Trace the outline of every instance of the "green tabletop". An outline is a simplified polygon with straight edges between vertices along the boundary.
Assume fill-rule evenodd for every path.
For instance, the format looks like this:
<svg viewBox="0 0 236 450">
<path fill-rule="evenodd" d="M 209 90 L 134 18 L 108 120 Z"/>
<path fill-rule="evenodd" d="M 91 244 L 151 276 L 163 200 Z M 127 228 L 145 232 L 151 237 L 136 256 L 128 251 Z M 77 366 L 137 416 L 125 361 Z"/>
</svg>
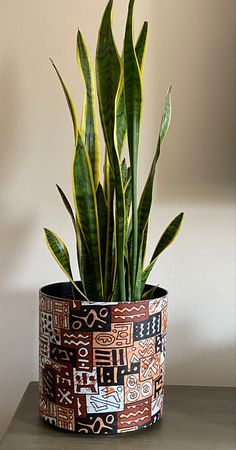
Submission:
<svg viewBox="0 0 236 450">
<path fill-rule="evenodd" d="M 19 405 L 7 432 L 0 445 L 0 450 L 88 450 L 92 449 L 103 450 L 139 450 L 236 450 L 236 433 L 235 429 L 236 407 L 235 397 L 236 389 L 230 388 L 170 386 L 166 387 L 165 409 L 163 419 L 151 428 L 133 433 L 99 437 L 81 435 L 57 430 L 44 423 L 38 416 L 38 383 L 31 381 Z"/>
</svg>

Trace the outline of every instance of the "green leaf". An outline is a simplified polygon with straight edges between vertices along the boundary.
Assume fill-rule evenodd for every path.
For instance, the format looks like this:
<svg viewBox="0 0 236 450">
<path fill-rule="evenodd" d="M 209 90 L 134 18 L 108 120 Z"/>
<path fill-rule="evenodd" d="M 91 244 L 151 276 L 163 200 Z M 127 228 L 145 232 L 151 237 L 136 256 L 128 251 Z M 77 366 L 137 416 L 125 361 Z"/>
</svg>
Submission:
<svg viewBox="0 0 236 450">
<path fill-rule="evenodd" d="M 147 291 L 142 295 L 142 300 L 148 300 L 153 299 L 156 291 L 158 287 L 159 286 L 155 286 L 153 287 Z"/>
<path fill-rule="evenodd" d="M 171 105 L 171 93 L 172 87 L 170 87 L 168 91 L 166 96 L 165 103 L 164 112 L 162 118 L 160 132 L 160 144 L 162 145 L 169 129 L 171 122 L 171 112 L 172 114 Z"/>
<path fill-rule="evenodd" d="M 129 218 L 130 213 L 132 198 L 132 189 L 131 180 L 130 178 L 127 182 L 125 189 L 125 197 L 126 213 L 127 221 Z"/>
<path fill-rule="evenodd" d="M 125 105 L 124 77 L 123 68 L 122 69 L 122 81 L 120 85 L 120 90 L 118 94 L 118 99 L 116 112 L 117 128 L 117 148 L 120 156 L 123 148 L 123 147 L 127 129 L 127 125 Z M 145 22 L 140 33 L 135 49 L 137 58 L 139 65 L 141 71 L 142 71 L 145 53 L 147 38 L 148 28 L 148 24 L 149 23 Z"/>
<path fill-rule="evenodd" d="M 127 122 L 128 142 L 132 176 L 131 175 L 132 185 L 132 262 L 131 269 L 132 273 L 131 278 L 132 300 L 138 300 L 136 292 L 136 279 L 138 259 L 138 204 L 137 175 L 138 153 L 140 129 L 142 102 L 142 87 L 141 74 L 133 42 L 133 14 L 134 0 L 130 0 L 126 28 L 124 46 L 124 78 L 125 98 L 126 114 Z"/>
<path fill-rule="evenodd" d="M 70 263 L 69 254 L 66 246 L 60 238 L 54 233 L 48 229 L 44 228 L 47 244 L 48 246 L 50 251 L 62 269 L 66 274 L 69 278 L 72 278 L 72 273 Z"/>
<path fill-rule="evenodd" d="M 136 284 L 136 298 L 141 299 L 142 295 L 142 282 L 143 264 L 143 247 L 146 236 L 146 228 L 143 233 L 143 236 L 141 244 L 139 248 L 138 263 L 137 267 Z"/>
<path fill-rule="evenodd" d="M 172 221 L 165 231 L 161 237 L 159 241 L 152 257 L 151 262 L 155 261 L 162 252 L 169 246 L 170 246 L 175 239 L 180 229 L 183 220 L 184 214 L 185 213 L 181 213 Z"/>
<path fill-rule="evenodd" d="M 65 194 L 57 184 L 57 188 L 59 192 L 63 202 L 68 212 L 71 217 L 75 232 L 76 238 L 77 259 L 78 261 L 80 276 L 84 291 L 89 299 L 94 297 L 94 284 L 91 266 L 91 262 L 86 242 L 79 224 L 76 220 L 71 206 Z"/>
<path fill-rule="evenodd" d="M 107 218 L 108 210 L 106 201 L 103 190 L 102 185 L 99 183 L 96 193 L 98 212 L 99 223 L 100 237 L 101 254 L 102 266 L 103 278 L 104 280 L 105 272 L 106 249 L 107 224 Z"/>
<path fill-rule="evenodd" d="M 171 119 L 171 87 L 167 93 L 165 102 L 165 106 L 160 128 L 160 131 L 157 148 L 154 157 L 150 172 L 145 185 L 140 201 L 138 211 L 138 247 L 140 246 L 142 241 L 143 231 L 147 226 L 149 218 L 152 203 L 153 189 L 154 181 L 156 170 L 157 163 L 160 157 L 161 145 L 165 138 L 169 128 Z M 144 251 L 146 246 L 144 243 Z"/>
<path fill-rule="evenodd" d="M 147 244 L 148 232 L 149 222 L 147 222 L 146 226 L 143 232 L 143 236 L 142 253 L 142 266 L 143 268 L 144 264 L 146 253 Z"/>
<path fill-rule="evenodd" d="M 148 278 L 160 254 L 169 246 L 170 246 L 175 239 L 180 229 L 183 220 L 184 214 L 185 213 L 181 213 L 172 221 L 163 234 L 160 239 L 158 243 L 151 259 L 150 263 L 146 269 L 144 271 L 142 277 L 142 289 L 144 288 Z"/>
<path fill-rule="evenodd" d="M 113 0 L 109 0 L 103 16 L 99 32 L 96 54 L 96 71 L 97 89 L 101 122 L 106 146 L 108 151 L 112 170 L 114 170 L 113 158 L 114 140 L 115 112 L 115 102 L 120 79 L 121 67 L 120 57 L 115 44 L 111 27 L 111 19 L 113 4 Z"/>
<path fill-rule="evenodd" d="M 131 296 L 131 285 L 130 280 L 131 282 L 131 272 L 129 260 L 127 253 L 125 251 L 125 277 L 126 285 L 127 301 L 132 301 Z"/>
<path fill-rule="evenodd" d="M 79 263 L 79 267 L 81 279 L 84 291 L 89 299 L 96 299 L 96 286 L 94 282 L 94 269 L 92 261 L 89 254 L 88 248 L 82 233 L 80 233 L 78 237 L 78 247 Z"/>
<path fill-rule="evenodd" d="M 131 262 L 129 256 L 131 247 L 130 238 L 132 227 L 131 219 L 130 218 L 132 198 L 132 190 L 131 179 L 129 175 L 129 169 L 128 171 L 128 175 L 127 180 L 128 180 L 125 187 L 125 201 L 126 217 L 125 234 L 126 238 L 125 243 L 125 255 L 126 257 L 129 270 L 128 269 L 129 278 L 131 274 L 130 265 L 131 267 Z M 129 289 L 130 287 L 130 279 L 128 284 L 127 280 L 125 285 L 129 284 Z M 127 279 L 127 275 L 126 273 L 126 277 Z"/>
<path fill-rule="evenodd" d="M 75 145 L 77 141 L 78 129 L 78 122 L 75 108 L 72 100 L 68 90 L 57 68 L 52 59 L 50 59 L 51 62 L 57 74 L 64 92 L 66 100 L 68 105 L 72 120 L 73 124 L 74 131 L 75 143 Z"/>
<path fill-rule="evenodd" d="M 107 208 L 107 224 L 106 247 L 105 263 L 104 284 L 104 298 L 107 299 L 110 297 L 112 290 L 114 282 L 114 275 L 115 268 L 113 268 L 114 252 L 113 250 L 114 244 L 114 180 L 112 175 L 108 158 L 108 156 L 106 153 L 105 169 L 104 174 L 105 182 L 104 191 L 106 196 Z"/>
<path fill-rule="evenodd" d="M 103 299 L 103 287 L 102 270 L 100 244 L 100 238 L 98 214 L 97 205 L 96 194 L 91 164 L 88 152 L 82 140 L 80 133 L 78 133 L 78 139 L 73 166 L 73 192 L 77 217 L 86 243 L 93 266 L 94 284 L 94 290 L 97 296 L 91 300 L 102 301 Z"/>
<path fill-rule="evenodd" d="M 89 154 L 93 172 L 95 187 L 95 189 L 98 185 L 100 176 L 100 147 L 98 129 L 96 114 L 95 99 L 95 94 L 94 79 L 91 65 L 87 49 L 84 40 L 80 31 L 78 31 L 77 40 L 77 60 L 85 83 L 86 89 L 86 94 L 84 104 L 81 127 L 81 133 L 83 137 Z"/>
<path fill-rule="evenodd" d="M 112 302 L 115 303 L 113 302 L 118 302 L 120 301 L 119 294 L 119 287 L 118 278 L 117 276 L 115 281 L 113 290 L 108 301 Z"/>
<path fill-rule="evenodd" d="M 142 103 L 142 87 L 141 74 L 133 42 L 133 14 L 134 0 L 130 0 L 126 29 L 124 45 L 124 79 L 125 101 L 127 121 L 128 139 L 131 167 L 136 166 L 137 162 L 139 142 L 139 138 Z"/>
<path fill-rule="evenodd" d="M 140 199 L 138 211 L 138 247 L 140 247 L 143 235 L 143 231 L 147 226 L 149 218 L 152 203 L 153 189 L 154 180 L 157 162 L 159 158 L 160 154 L 160 139 L 159 139 L 156 152 L 154 158 L 145 186 Z"/>
<path fill-rule="evenodd" d="M 121 66 L 120 65 L 120 58 L 114 40 L 111 25 L 111 16 L 113 4 L 113 0 L 110 0 L 105 10 L 102 21 L 99 33 L 96 56 L 96 67 L 97 87 L 101 121 L 107 150 L 109 155 L 109 161 L 115 180 L 116 196 L 115 194 L 116 206 L 116 233 L 119 238 L 116 242 L 117 244 L 117 257 L 119 281 L 119 285 L 121 300 L 125 300 L 125 281 L 124 258 L 125 228 L 125 204 L 120 161 L 114 139 L 116 135 L 115 112 L 115 107 L 117 100 L 117 94 L 120 81 Z"/>
<path fill-rule="evenodd" d="M 128 170 L 127 166 L 126 159 L 124 158 L 121 164 L 121 168 L 122 180 L 123 186 L 126 186 L 128 179 Z"/>
<path fill-rule="evenodd" d="M 77 233 L 77 231 L 76 220 L 71 206 L 68 199 L 67 198 L 65 194 L 62 189 L 61 189 L 59 185 L 56 185 L 63 202 L 70 216 L 76 233 Z"/>
<path fill-rule="evenodd" d="M 121 301 L 126 301 L 125 276 L 124 256 L 125 252 L 126 232 L 126 219 L 125 196 L 125 192 L 123 184 L 122 179 L 121 167 L 119 158 L 117 153 L 115 150 L 113 160 L 114 164 L 115 184 L 115 190 L 116 212 L 115 216 L 116 230 L 117 259 L 120 296 Z"/>
<path fill-rule="evenodd" d="M 148 23 L 146 22 L 144 22 L 143 26 L 139 35 L 135 49 L 137 58 L 139 65 L 141 73 L 142 72 L 145 56 L 146 46 L 147 42 L 148 28 Z"/>
<path fill-rule="evenodd" d="M 62 240 L 54 233 L 51 230 L 44 228 L 46 238 L 46 242 L 50 252 L 60 267 L 66 275 L 70 281 L 80 294 L 83 297 L 87 300 L 89 300 L 87 298 L 78 287 L 76 283 L 74 282 L 71 269 L 70 262 L 69 254 L 66 246 Z"/>
</svg>

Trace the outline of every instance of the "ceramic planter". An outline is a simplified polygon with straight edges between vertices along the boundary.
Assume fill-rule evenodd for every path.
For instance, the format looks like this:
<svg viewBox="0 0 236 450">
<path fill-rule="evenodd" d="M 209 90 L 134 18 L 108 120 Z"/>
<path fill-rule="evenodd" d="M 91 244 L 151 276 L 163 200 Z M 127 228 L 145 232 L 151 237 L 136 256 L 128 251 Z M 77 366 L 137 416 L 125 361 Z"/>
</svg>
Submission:
<svg viewBox="0 0 236 450">
<path fill-rule="evenodd" d="M 150 426 L 161 418 L 163 411 L 166 330 L 167 324 L 167 291 L 157 288 L 157 299 L 131 303 L 85 303 L 71 298 L 71 288 L 69 283 L 60 283 L 42 288 L 40 292 L 40 363 L 39 367 L 40 391 L 40 416 L 50 424 L 63 429 L 86 434 L 113 434 L 133 431 Z"/>
</svg>

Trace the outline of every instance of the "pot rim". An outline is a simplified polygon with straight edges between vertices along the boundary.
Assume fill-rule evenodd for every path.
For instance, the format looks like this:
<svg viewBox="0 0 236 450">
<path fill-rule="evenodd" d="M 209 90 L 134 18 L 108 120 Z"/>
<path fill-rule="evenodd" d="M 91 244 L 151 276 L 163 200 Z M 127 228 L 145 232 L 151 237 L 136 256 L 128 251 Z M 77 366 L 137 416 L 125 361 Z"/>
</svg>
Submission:
<svg viewBox="0 0 236 450">
<path fill-rule="evenodd" d="M 168 297 L 168 291 L 165 289 L 159 286 L 156 287 L 155 295 L 153 298 L 141 300 L 133 302 L 125 301 L 127 302 L 109 302 L 103 301 L 105 302 L 87 301 L 82 298 L 76 298 L 74 299 L 72 295 L 66 294 L 67 288 L 73 285 L 69 282 L 59 282 L 55 283 L 51 283 L 40 288 L 39 292 L 40 296 L 46 297 L 51 299 L 67 301 L 72 302 L 77 301 L 75 302 L 80 302 L 84 305 L 88 304 L 97 305 L 109 305 L 122 304 L 139 303 L 148 302 L 154 300 L 159 300 L 165 297 Z M 145 287 L 147 291 L 148 290 L 156 286 L 147 284 Z M 54 293 L 61 288 L 61 294 Z M 81 281 L 76 282 L 81 288 Z M 62 294 L 64 290 L 64 295 Z M 51 294 L 50 292 L 51 289 Z"/>
</svg>

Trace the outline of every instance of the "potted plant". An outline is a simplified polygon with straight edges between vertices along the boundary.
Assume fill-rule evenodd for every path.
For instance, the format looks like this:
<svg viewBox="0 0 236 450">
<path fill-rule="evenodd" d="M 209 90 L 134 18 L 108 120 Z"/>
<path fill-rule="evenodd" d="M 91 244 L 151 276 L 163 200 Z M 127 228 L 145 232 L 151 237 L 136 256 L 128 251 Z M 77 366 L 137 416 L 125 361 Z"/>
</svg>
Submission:
<svg viewBox="0 0 236 450">
<path fill-rule="evenodd" d="M 63 190 L 57 186 L 62 199 L 71 218 L 75 233 L 80 282 L 75 281 L 71 268 L 69 254 L 65 243 L 52 231 L 45 229 L 47 244 L 51 253 L 68 278 L 70 282 L 50 285 L 40 289 L 40 414 L 46 421 L 57 427 L 85 434 L 111 434 L 132 431 L 149 426 L 159 420 L 163 411 L 165 347 L 167 316 L 167 291 L 159 287 L 147 285 L 148 277 L 159 256 L 174 240 L 182 222 L 183 214 L 178 215 L 167 228 L 161 237 L 147 266 L 144 262 L 155 172 L 161 148 L 170 124 L 171 114 L 171 91 L 167 93 L 157 146 L 150 172 L 139 202 L 137 193 L 138 183 L 137 175 L 139 140 L 142 105 L 142 70 L 148 30 L 148 23 L 144 24 L 135 45 L 133 38 L 133 16 L 134 0 L 130 0 L 122 56 L 118 53 L 112 33 L 111 18 L 113 4 L 110 0 L 104 12 L 99 33 L 96 54 L 96 85 L 86 46 L 80 30 L 77 37 L 77 59 L 85 84 L 85 97 L 80 125 L 68 90 L 57 68 L 53 63 L 63 89 L 73 121 L 75 144 L 72 181 L 73 187 L 74 212 Z M 96 91 L 98 98 L 100 117 L 105 144 L 104 175 L 100 177 L 100 147 L 96 111 Z M 129 165 L 123 157 L 123 149 L 126 136 L 129 150 Z"/>
</svg>

